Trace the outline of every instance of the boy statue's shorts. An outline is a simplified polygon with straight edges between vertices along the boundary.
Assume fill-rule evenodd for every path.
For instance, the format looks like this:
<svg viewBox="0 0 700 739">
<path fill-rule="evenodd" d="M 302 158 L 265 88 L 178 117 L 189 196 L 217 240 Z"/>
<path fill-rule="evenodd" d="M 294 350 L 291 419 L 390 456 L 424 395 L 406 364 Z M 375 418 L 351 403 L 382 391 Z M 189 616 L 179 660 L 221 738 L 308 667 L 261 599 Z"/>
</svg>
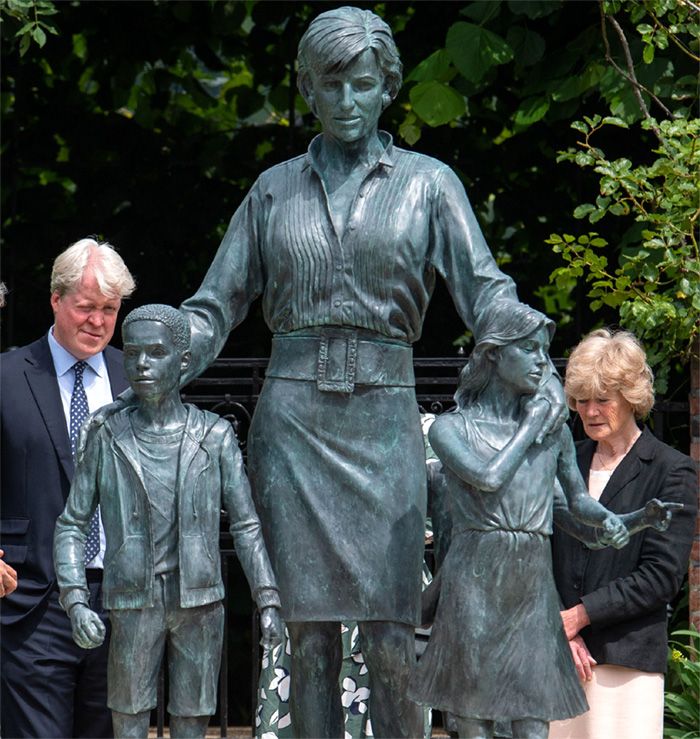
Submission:
<svg viewBox="0 0 700 739">
<path fill-rule="evenodd" d="M 221 601 L 193 608 L 181 608 L 179 604 L 179 576 L 177 571 L 156 576 L 153 608 L 110 610 L 111 634 L 108 669 L 108 706 L 112 710 L 131 715 L 154 709 L 157 703 L 157 678 L 166 643 L 169 685 L 169 699 L 167 710 L 170 715 L 189 717 L 213 715 L 216 709 L 217 689 L 224 629 L 224 610 Z"/>
</svg>

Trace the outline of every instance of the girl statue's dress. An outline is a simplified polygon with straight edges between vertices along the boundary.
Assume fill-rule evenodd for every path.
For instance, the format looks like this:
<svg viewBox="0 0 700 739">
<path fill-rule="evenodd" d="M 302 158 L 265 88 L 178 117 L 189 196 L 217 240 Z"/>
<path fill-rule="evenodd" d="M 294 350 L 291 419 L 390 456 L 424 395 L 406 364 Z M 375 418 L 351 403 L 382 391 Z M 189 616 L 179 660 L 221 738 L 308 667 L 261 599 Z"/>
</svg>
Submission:
<svg viewBox="0 0 700 739">
<path fill-rule="evenodd" d="M 440 596 L 429 644 L 418 665 L 409 694 L 415 701 L 462 716 L 487 720 L 506 720 L 530 717 L 546 721 L 578 715 L 588 709 L 576 672 L 561 622 L 557 592 L 553 580 L 549 537 L 552 532 L 553 487 L 561 445 L 561 435 L 570 432 L 565 428 L 547 436 L 542 444 L 530 446 L 512 478 L 497 492 L 485 492 L 466 483 L 450 470 L 449 461 L 443 459 L 453 518 L 452 542 L 441 571 Z M 504 433 L 503 423 L 473 417 L 469 410 L 457 412 L 463 429 L 464 453 L 489 461 L 505 446 L 516 429 L 514 423 L 510 435 Z"/>
</svg>

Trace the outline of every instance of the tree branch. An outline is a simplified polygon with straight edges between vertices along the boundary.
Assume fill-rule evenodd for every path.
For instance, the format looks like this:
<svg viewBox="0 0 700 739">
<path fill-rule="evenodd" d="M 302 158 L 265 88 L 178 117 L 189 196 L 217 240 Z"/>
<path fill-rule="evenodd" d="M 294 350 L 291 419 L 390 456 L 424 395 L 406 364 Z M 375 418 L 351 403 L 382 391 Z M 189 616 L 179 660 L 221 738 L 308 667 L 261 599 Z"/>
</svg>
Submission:
<svg viewBox="0 0 700 739">
<path fill-rule="evenodd" d="M 661 131 L 650 114 L 641 94 L 642 90 L 648 94 L 663 110 L 667 116 L 673 118 L 672 114 L 660 100 L 637 80 L 634 70 L 634 64 L 626 37 L 622 28 L 614 17 L 605 13 L 603 7 L 602 0 L 599 3 L 601 19 L 601 28 L 605 49 L 605 58 L 618 73 L 629 82 L 641 111 L 649 123 L 651 129 L 661 144 L 665 146 L 665 141 Z M 622 69 L 613 58 L 607 33 L 606 21 L 610 23 L 616 32 L 623 49 L 628 71 Z"/>
</svg>

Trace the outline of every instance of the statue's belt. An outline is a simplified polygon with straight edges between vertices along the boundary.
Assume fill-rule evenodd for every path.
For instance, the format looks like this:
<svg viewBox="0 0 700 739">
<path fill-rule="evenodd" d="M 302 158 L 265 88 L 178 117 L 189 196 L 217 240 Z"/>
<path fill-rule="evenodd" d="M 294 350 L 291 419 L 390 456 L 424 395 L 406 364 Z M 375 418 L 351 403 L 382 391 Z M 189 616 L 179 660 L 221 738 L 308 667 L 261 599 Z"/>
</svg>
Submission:
<svg viewBox="0 0 700 739">
<path fill-rule="evenodd" d="M 356 332 L 343 330 L 327 330 L 315 335 L 277 335 L 273 337 L 271 358 L 266 373 L 267 377 L 285 379 L 314 381 L 320 391 L 329 392 L 352 393 L 356 385 L 410 387 L 415 385 L 412 350 L 410 346 L 378 340 L 360 339 Z"/>
</svg>

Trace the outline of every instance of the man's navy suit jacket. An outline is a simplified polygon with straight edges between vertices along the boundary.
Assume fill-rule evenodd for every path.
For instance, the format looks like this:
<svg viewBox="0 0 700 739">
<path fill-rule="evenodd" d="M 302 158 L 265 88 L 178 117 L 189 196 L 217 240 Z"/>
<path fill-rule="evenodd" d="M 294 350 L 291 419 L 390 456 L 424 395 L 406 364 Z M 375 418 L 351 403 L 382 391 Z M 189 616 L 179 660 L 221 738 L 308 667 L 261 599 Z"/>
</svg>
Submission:
<svg viewBox="0 0 700 739">
<path fill-rule="evenodd" d="M 55 585 L 55 578 L 52 551 L 55 522 L 64 507 L 69 491 L 74 468 L 67 427 L 48 338 L 44 336 L 31 344 L 0 355 L 1 486 L 0 529 L 0 546 L 5 552 L 4 560 L 18 571 L 18 586 L 15 592 L 0 600 L 0 619 L 4 626 L 20 621 L 44 601 Z M 107 346 L 104 355 L 114 398 L 128 386 L 122 364 L 122 356 L 120 351 Z"/>
</svg>

